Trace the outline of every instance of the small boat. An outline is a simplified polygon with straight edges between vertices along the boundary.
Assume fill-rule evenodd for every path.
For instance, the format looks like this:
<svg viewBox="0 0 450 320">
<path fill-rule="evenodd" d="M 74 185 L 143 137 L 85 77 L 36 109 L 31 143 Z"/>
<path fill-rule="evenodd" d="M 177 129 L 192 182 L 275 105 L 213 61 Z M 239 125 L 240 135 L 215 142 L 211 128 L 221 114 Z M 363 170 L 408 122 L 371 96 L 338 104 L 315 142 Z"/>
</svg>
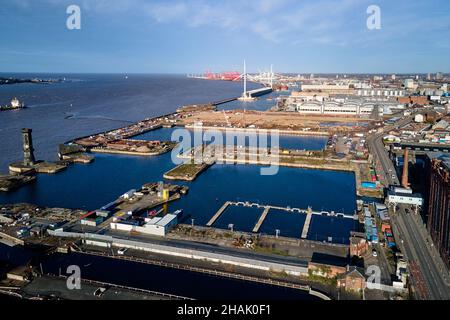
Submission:
<svg viewBox="0 0 450 320">
<path fill-rule="evenodd" d="M 0 111 L 15 110 L 22 109 L 26 108 L 26 105 L 22 102 L 20 102 L 17 98 L 13 98 L 11 101 L 10 105 L 4 106 L 0 106 Z"/>
</svg>

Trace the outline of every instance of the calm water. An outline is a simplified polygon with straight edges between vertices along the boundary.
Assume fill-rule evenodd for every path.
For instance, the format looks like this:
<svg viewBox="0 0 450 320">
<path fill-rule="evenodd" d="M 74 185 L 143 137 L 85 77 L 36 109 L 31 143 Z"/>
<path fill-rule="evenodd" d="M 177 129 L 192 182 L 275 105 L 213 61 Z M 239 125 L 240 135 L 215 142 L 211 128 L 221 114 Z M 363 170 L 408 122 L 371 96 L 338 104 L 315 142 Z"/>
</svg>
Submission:
<svg viewBox="0 0 450 320">
<path fill-rule="evenodd" d="M 316 210 L 333 210 L 353 213 L 355 209 L 355 184 L 353 174 L 341 172 L 331 172 L 290 168 L 279 168 L 278 174 L 273 176 L 261 176 L 259 166 L 233 165 L 214 165 L 193 182 L 189 183 L 190 191 L 188 195 L 170 205 L 170 210 L 184 209 L 185 213 L 195 219 L 196 224 L 205 225 L 216 211 L 227 201 L 247 201 L 267 205 L 302 208 L 312 207 Z M 36 182 L 10 194 L 0 193 L 0 203 L 10 203 L 27 202 L 44 206 L 78 208 L 89 210 L 99 208 L 113 200 L 130 189 L 142 186 L 144 183 L 161 180 L 163 173 L 173 167 L 170 153 L 157 157 L 146 158 L 129 156 L 97 155 L 94 163 L 90 165 L 74 165 L 58 175 L 39 175 Z M 272 213 L 268 216 L 276 215 L 274 225 L 265 223 L 261 231 L 273 234 L 277 226 L 284 236 L 299 237 L 299 231 L 303 226 L 301 213 L 296 218 L 278 213 Z M 230 215 L 222 226 L 227 227 L 229 223 L 235 223 L 243 231 L 251 231 L 256 220 L 253 213 L 244 208 L 236 208 L 236 213 Z M 325 227 L 325 223 L 318 223 L 314 233 L 326 238 L 330 236 L 335 237 L 354 229 L 353 223 L 349 224 L 347 219 L 338 229 Z M 282 220 L 281 215 L 287 218 Z"/>
<path fill-rule="evenodd" d="M 20 145 L 20 127 L 33 127 L 37 158 L 53 159 L 56 153 L 57 144 L 76 137 L 121 126 L 127 123 L 118 119 L 133 121 L 174 111 L 180 105 L 213 101 L 240 94 L 241 88 L 240 83 L 210 81 L 187 79 L 181 76 L 166 76 L 146 75 L 132 76 L 127 80 L 121 75 L 70 76 L 71 82 L 48 85 L 17 85 L 0 87 L 0 101 L 7 101 L 10 96 L 17 96 L 31 106 L 27 110 L 0 113 L 1 128 L 0 133 L 0 160 L 5 168 L 9 162 L 21 158 Z M 356 204 L 354 175 L 349 173 L 285 168 L 281 168 L 276 176 L 260 176 L 261 167 L 240 165 L 215 165 L 200 176 L 196 181 L 189 183 L 190 193 L 170 206 L 169 210 L 184 209 L 189 220 L 194 218 L 196 224 L 205 225 L 225 201 L 247 201 L 268 205 L 302 208 L 312 206 L 314 210 L 341 211 L 353 214 Z M 77 208 L 90 210 L 99 208 L 132 188 L 138 188 L 145 183 L 161 180 L 163 173 L 174 167 L 170 154 L 148 158 L 128 156 L 98 155 L 92 165 L 74 165 L 58 175 L 39 175 L 36 182 L 9 194 L 0 193 L 0 203 L 28 202 L 43 206 Z M 279 228 L 283 236 L 299 237 L 304 221 L 304 215 L 271 212 L 262 227 L 260 232 L 272 234 Z M 313 219 L 310 236 L 316 239 L 327 239 L 332 236 L 334 241 L 346 242 L 348 233 L 355 226 L 347 220 L 335 222 L 317 221 Z M 231 222 L 243 231 L 251 231 L 260 213 L 242 208 L 232 208 L 217 222 L 219 227 L 227 227 Z M 323 149 L 327 138 L 281 137 L 279 141 L 282 147 L 297 149 Z M 170 139 L 173 129 L 162 129 L 137 137 L 141 139 Z M 64 119 L 69 112 L 74 118 Z"/>
<path fill-rule="evenodd" d="M 145 118 L 173 112 L 182 105 L 215 101 L 240 95 L 242 91 L 242 84 L 238 82 L 210 81 L 187 78 L 181 75 L 130 75 L 126 80 L 124 75 L 92 75 L 0 74 L 5 77 L 30 78 L 34 77 L 49 78 L 66 78 L 67 82 L 51 84 L 24 84 L 0 86 L 0 105 L 8 104 L 13 97 L 17 97 L 28 105 L 28 109 L 0 113 L 0 172 L 7 172 L 9 163 L 22 159 L 20 129 L 24 127 L 32 128 L 37 159 L 55 160 L 59 144 L 74 138 L 116 128 Z M 252 88 L 256 88 L 257 84 L 248 84 Z"/>
<path fill-rule="evenodd" d="M 271 135 L 268 135 L 266 141 L 267 147 L 271 147 L 274 143 L 279 143 L 279 147 L 288 149 L 305 150 L 320 150 L 324 149 L 328 141 L 328 137 L 318 136 L 320 137 L 294 136 L 279 136 L 279 141 L 272 139 Z M 239 145 L 243 142 L 243 145 L 248 146 L 250 145 L 250 135 L 246 133 L 230 130 L 225 131 L 215 130 L 205 130 L 201 133 L 204 137 L 207 132 L 207 135 L 221 136 L 223 141 L 210 141 L 213 143 Z M 179 142 L 175 137 L 179 137 L 176 135 L 172 136 L 176 129 L 187 130 L 183 128 L 162 128 L 157 130 L 151 131 L 141 135 L 134 137 L 134 139 L 143 140 L 171 140 Z M 191 134 L 191 146 L 197 146 L 202 144 L 202 140 L 196 141 L 194 139 L 194 131 L 192 130 L 187 131 Z M 264 146 L 260 144 L 263 143 L 262 138 L 258 138 L 258 145 Z M 230 140 L 226 140 L 228 135 Z M 204 142 L 209 142 L 209 140 Z"/>
<path fill-rule="evenodd" d="M 277 230 L 279 230 L 281 236 L 285 236 L 299 238 L 301 235 L 306 218 L 306 215 L 297 213 L 289 213 L 285 211 L 271 209 L 264 222 L 261 227 L 260 232 L 268 234 L 275 235 Z"/>
<path fill-rule="evenodd" d="M 228 102 L 219 106 L 218 109 L 221 110 L 232 110 L 236 109 L 245 110 L 243 109 L 250 110 L 255 110 L 264 111 L 268 110 L 277 105 L 277 97 L 283 96 L 290 95 L 290 92 L 273 92 L 269 94 L 259 97 L 254 101 L 239 101 L 239 100 Z"/>
<path fill-rule="evenodd" d="M 233 229 L 237 231 L 242 231 L 246 232 L 254 226 L 263 212 L 264 209 L 254 208 L 245 208 L 233 206 L 229 206 L 226 210 L 214 224 L 213 226 L 217 228 L 227 229 L 233 223 Z"/>
<path fill-rule="evenodd" d="M 42 263 L 43 271 L 47 273 L 59 274 L 60 270 L 63 274 L 69 265 L 77 265 L 81 267 L 82 277 L 89 279 L 110 283 L 183 296 L 196 299 L 209 300 L 234 299 L 317 300 L 316 298 L 303 291 L 284 288 L 224 278 L 220 278 L 204 274 L 149 265 L 100 257 L 77 254 L 64 255 L 54 254 Z M 11 248 L 0 244 L 0 268 L 6 261 L 10 262 L 13 258 L 15 263 L 24 263 L 31 257 L 30 253 L 18 248 Z"/>
</svg>

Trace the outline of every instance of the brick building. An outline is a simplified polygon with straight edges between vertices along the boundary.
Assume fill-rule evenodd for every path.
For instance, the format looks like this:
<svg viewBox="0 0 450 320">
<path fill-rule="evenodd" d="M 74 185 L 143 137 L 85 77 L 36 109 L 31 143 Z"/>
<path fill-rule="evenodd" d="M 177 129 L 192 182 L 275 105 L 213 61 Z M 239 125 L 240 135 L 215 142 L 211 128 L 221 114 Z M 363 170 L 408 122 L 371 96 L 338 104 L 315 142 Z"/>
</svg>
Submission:
<svg viewBox="0 0 450 320">
<path fill-rule="evenodd" d="M 337 286 L 346 290 L 347 291 L 361 292 L 365 288 L 366 284 L 366 279 L 364 275 L 363 276 L 363 271 L 355 267 L 349 267 L 346 273 L 339 275 L 337 279 Z"/>
<path fill-rule="evenodd" d="M 355 256 L 360 257 L 364 256 L 367 252 L 369 248 L 365 233 L 360 233 L 351 231 L 350 242 L 350 257 L 354 257 Z"/>
<path fill-rule="evenodd" d="M 450 270 L 450 203 L 449 199 L 450 195 L 450 155 L 435 153 L 428 153 L 425 162 L 425 174 L 429 177 L 426 185 L 427 191 L 424 211 L 426 211 L 425 219 L 428 230 L 432 238 L 434 243 L 446 265 Z"/>
<path fill-rule="evenodd" d="M 308 270 L 310 274 L 321 277 L 328 278 L 335 278 L 339 275 L 344 274 L 347 270 L 348 262 L 349 262 L 347 258 L 339 257 L 326 254 L 318 253 L 314 253 L 311 260 L 308 264 Z"/>
<path fill-rule="evenodd" d="M 426 96 L 411 96 L 407 97 L 398 97 L 397 100 L 399 103 L 406 104 L 410 104 L 425 105 L 429 103 L 428 97 Z"/>
</svg>

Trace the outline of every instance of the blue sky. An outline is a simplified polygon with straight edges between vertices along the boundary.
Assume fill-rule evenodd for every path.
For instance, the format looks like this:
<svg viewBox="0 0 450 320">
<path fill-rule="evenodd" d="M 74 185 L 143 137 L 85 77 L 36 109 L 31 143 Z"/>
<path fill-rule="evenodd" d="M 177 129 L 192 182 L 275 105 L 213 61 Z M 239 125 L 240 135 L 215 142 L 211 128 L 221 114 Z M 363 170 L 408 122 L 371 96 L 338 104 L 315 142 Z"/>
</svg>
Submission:
<svg viewBox="0 0 450 320">
<path fill-rule="evenodd" d="M 188 73 L 193 72 L 239 70 L 245 58 L 250 71 L 264 70 L 273 64 L 277 72 L 320 73 L 405 73 L 450 72 L 450 0 L 197 0 L 0 0 L 0 72 L 101 72 L 134 73 Z M 67 30 L 66 25 L 66 8 L 73 3 L 81 7 L 81 30 Z M 367 7 L 374 4 L 381 8 L 381 30 L 367 30 Z"/>
</svg>

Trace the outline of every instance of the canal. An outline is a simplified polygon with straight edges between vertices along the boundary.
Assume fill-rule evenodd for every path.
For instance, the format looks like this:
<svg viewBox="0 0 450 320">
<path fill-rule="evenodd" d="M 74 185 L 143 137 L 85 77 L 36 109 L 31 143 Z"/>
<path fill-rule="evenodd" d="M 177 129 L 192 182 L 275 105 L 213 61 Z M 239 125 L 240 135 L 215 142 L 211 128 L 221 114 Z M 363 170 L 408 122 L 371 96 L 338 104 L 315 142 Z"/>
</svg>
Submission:
<svg viewBox="0 0 450 320">
<path fill-rule="evenodd" d="M 226 299 L 241 300 L 259 299 L 282 300 L 319 300 L 304 291 L 245 281 L 214 276 L 201 273 L 164 267 L 83 254 L 72 253 L 68 255 L 54 254 L 48 257 L 42 264 L 43 273 L 58 274 L 64 274 L 68 266 L 75 265 L 81 267 L 81 278 L 92 280 L 165 293 L 203 300 L 222 300 Z M 11 248 L 0 244 L 0 266 L 7 261 L 25 263 L 25 257 L 31 258 L 32 254 L 19 248 Z"/>
</svg>

